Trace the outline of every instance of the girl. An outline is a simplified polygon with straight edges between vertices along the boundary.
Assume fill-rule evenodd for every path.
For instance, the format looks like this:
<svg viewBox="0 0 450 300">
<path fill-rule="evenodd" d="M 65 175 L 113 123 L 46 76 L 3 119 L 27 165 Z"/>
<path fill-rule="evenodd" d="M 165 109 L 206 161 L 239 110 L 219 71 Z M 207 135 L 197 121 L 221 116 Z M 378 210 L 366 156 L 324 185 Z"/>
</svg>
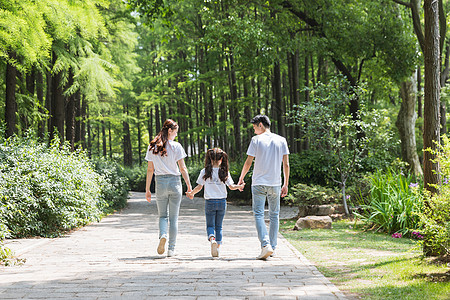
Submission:
<svg viewBox="0 0 450 300">
<path fill-rule="evenodd" d="M 167 256 L 173 256 L 174 252 L 178 227 L 178 217 L 182 194 L 182 188 L 180 174 L 184 177 L 187 187 L 189 193 L 192 189 L 184 159 L 187 156 L 180 143 L 174 141 L 178 131 L 178 124 L 169 118 L 164 122 L 163 127 L 157 136 L 151 141 L 145 158 L 148 162 L 147 176 L 146 181 L 146 198 L 149 203 L 151 199 L 150 185 L 152 180 L 153 174 L 155 174 L 156 200 L 159 217 L 159 244 L 157 250 L 158 254 L 164 254 L 166 241 L 169 237 L 168 252 Z"/>
<path fill-rule="evenodd" d="M 205 208 L 207 233 L 208 239 L 211 244 L 211 254 L 214 258 L 219 256 L 219 248 L 222 243 L 222 224 L 226 210 L 227 185 L 232 190 L 240 189 L 242 190 L 245 184 L 239 185 L 235 185 L 228 170 L 228 157 L 225 152 L 218 148 L 216 148 L 207 150 L 205 161 L 205 168 L 201 170 L 200 174 L 197 180 L 197 185 L 191 192 L 185 193 L 190 199 L 205 186 L 204 197 L 206 199 Z"/>
</svg>

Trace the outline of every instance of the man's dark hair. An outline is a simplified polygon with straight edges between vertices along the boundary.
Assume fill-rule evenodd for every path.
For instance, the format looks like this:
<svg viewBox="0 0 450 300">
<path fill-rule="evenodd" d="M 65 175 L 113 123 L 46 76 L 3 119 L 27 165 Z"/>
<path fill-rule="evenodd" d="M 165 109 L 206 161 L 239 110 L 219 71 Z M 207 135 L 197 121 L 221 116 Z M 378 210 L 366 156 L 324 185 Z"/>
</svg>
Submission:
<svg viewBox="0 0 450 300">
<path fill-rule="evenodd" d="M 270 128 L 271 123 L 269 119 L 266 115 L 256 115 L 250 122 L 253 124 L 257 124 L 262 123 L 265 128 Z"/>
</svg>

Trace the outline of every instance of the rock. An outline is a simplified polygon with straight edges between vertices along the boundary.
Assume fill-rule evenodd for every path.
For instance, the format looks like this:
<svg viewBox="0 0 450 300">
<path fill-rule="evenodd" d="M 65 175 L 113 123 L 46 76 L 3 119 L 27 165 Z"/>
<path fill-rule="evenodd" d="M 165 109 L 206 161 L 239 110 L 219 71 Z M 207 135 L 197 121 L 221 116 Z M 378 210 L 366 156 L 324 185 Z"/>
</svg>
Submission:
<svg viewBox="0 0 450 300">
<path fill-rule="evenodd" d="M 345 209 L 344 205 L 340 204 L 335 204 L 334 207 L 335 210 L 334 213 L 341 214 L 345 214 Z"/>
<path fill-rule="evenodd" d="M 332 221 L 331 217 L 327 216 L 305 216 L 307 217 L 299 218 L 294 227 L 294 230 L 298 230 L 306 228 L 317 229 L 331 229 Z"/>
<path fill-rule="evenodd" d="M 325 216 L 333 214 L 335 212 L 335 208 L 333 206 L 329 205 L 310 205 L 308 206 L 300 206 L 299 209 L 298 217 L 313 216 Z"/>
<path fill-rule="evenodd" d="M 340 220 L 344 219 L 345 217 L 345 213 L 338 213 L 334 214 L 331 214 L 330 216 L 333 221 Z"/>
</svg>

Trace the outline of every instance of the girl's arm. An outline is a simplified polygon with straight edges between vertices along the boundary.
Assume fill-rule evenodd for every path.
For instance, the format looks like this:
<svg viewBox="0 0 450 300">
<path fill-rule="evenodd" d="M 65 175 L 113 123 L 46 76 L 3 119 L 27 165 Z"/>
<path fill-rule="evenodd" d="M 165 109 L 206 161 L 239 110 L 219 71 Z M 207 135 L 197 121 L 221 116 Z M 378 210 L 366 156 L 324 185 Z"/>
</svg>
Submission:
<svg viewBox="0 0 450 300">
<path fill-rule="evenodd" d="M 188 192 L 186 192 L 187 197 L 191 199 L 193 199 L 194 195 L 200 191 L 203 187 L 203 185 L 198 184 L 192 191 Z"/>
<path fill-rule="evenodd" d="M 146 180 L 146 200 L 149 202 L 151 202 L 151 196 L 150 187 L 152 179 L 154 172 L 154 165 L 152 161 L 148 161 L 147 175 Z"/>
<path fill-rule="evenodd" d="M 228 185 L 228 186 L 230 190 L 234 190 L 243 189 L 245 185 L 245 183 L 239 185 L 231 184 L 233 185 Z"/>
<path fill-rule="evenodd" d="M 181 159 L 177 161 L 180 171 L 184 180 L 185 180 L 187 187 L 187 192 L 191 192 L 192 191 L 192 187 L 190 181 L 188 171 L 184 161 L 184 159 Z"/>
</svg>

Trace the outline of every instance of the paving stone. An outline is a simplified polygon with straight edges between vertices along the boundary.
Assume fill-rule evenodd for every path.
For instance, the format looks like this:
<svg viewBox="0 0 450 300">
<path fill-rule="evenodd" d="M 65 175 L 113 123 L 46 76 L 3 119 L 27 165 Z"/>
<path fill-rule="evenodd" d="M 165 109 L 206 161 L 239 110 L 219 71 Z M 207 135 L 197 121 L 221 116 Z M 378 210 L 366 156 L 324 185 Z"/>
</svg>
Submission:
<svg viewBox="0 0 450 300">
<path fill-rule="evenodd" d="M 14 248 L 26 262 L 23 266 L 0 267 L 0 299 L 56 299 L 61 298 L 78 299 L 185 299 L 190 300 L 227 299 L 345 299 L 342 293 L 332 284 L 297 250 L 280 235 L 276 256 L 265 261 L 257 260 L 260 249 L 251 208 L 229 205 L 223 228 L 224 239 L 219 258 L 210 258 L 210 246 L 207 241 L 205 229 L 204 200 L 200 198 L 189 199 L 183 198 L 179 220 L 179 228 L 175 257 L 156 254 L 158 243 L 158 224 L 156 201 L 146 202 L 144 193 L 132 193 L 127 208 L 105 218 L 100 222 L 84 227 L 61 238 L 45 239 L 14 240 Z M 296 214 L 295 209 L 282 207 L 282 219 Z"/>
</svg>

